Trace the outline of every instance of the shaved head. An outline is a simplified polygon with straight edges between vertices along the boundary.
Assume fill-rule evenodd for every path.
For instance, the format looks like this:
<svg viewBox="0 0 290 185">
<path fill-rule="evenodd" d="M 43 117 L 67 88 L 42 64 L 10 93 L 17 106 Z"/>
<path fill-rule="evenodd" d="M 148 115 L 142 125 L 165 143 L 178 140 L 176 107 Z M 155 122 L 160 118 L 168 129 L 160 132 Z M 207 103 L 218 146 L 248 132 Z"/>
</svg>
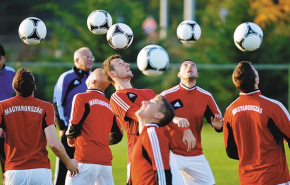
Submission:
<svg viewBox="0 0 290 185">
<path fill-rule="evenodd" d="M 90 75 L 86 81 L 86 86 L 87 84 L 88 89 L 97 89 L 103 91 L 110 85 L 110 83 L 104 76 L 102 72 L 102 69 L 100 68 L 98 68 L 94 70 Z"/>
</svg>

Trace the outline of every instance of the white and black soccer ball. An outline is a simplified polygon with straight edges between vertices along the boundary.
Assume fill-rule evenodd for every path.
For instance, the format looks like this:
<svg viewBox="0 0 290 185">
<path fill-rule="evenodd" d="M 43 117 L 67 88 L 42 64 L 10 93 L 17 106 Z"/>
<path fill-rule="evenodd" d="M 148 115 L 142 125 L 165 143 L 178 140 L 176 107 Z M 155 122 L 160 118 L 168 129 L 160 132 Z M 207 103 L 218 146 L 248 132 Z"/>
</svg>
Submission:
<svg viewBox="0 0 290 185">
<path fill-rule="evenodd" d="M 19 30 L 18 29 L 19 35 L 20 37 L 23 42 L 29 45 L 36 45 L 43 41 L 45 39 L 47 32 L 47 31 L 46 27 L 44 23 L 41 19 L 34 17 L 29 17 L 25 19 L 20 23 Z"/>
<path fill-rule="evenodd" d="M 133 33 L 132 29 L 127 25 L 123 23 L 116 23 L 110 27 L 107 33 L 107 39 L 108 43 L 112 48 L 117 49 L 125 49 L 129 47 L 132 44 L 134 36 Z"/>
<path fill-rule="evenodd" d="M 239 25 L 236 29 L 234 33 L 234 42 L 237 47 L 242 51 L 253 51 L 259 48 L 262 42 L 263 38 L 263 32 L 261 28 L 256 24 L 251 22 L 247 22 Z"/>
<path fill-rule="evenodd" d="M 166 50 L 162 47 L 158 45 L 147 45 L 149 46 L 145 46 L 139 53 L 137 57 L 137 65 L 140 71 L 144 74 L 148 76 L 157 76 L 163 74 L 166 69 L 168 68 L 169 64 L 169 56 Z"/>
<path fill-rule="evenodd" d="M 195 21 L 191 20 L 186 20 L 182 22 L 181 22 L 177 28 L 177 36 L 178 38 L 182 43 L 189 44 L 196 42 L 200 37 L 201 35 L 201 29 L 200 27 Z"/>
<path fill-rule="evenodd" d="M 87 25 L 89 30 L 93 33 L 99 35 L 106 34 L 108 30 L 112 24 L 112 18 L 110 14 L 106 11 L 102 10 L 95 10 L 88 16 L 87 21 Z"/>
</svg>

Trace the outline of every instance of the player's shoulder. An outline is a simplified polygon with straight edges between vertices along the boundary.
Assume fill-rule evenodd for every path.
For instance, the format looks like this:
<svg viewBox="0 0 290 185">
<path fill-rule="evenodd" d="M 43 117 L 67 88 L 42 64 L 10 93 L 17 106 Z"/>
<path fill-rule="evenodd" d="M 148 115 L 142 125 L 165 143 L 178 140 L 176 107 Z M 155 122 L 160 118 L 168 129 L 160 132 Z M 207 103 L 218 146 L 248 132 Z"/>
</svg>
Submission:
<svg viewBox="0 0 290 185">
<path fill-rule="evenodd" d="M 15 72 L 14 68 L 13 68 L 9 66 L 5 66 L 5 70 L 11 72 L 15 74 Z"/>
<path fill-rule="evenodd" d="M 239 102 L 240 98 L 239 97 L 231 103 L 226 109 L 226 111 L 233 109 L 233 108 L 237 106 L 235 105 Z"/>
<path fill-rule="evenodd" d="M 47 101 L 36 98 L 33 99 L 34 103 L 35 103 L 45 107 L 49 107 L 47 108 L 53 107 L 52 103 L 51 103 Z"/>
<path fill-rule="evenodd" d="M 66 71 L 61 74 L 59 78 L 61 79 L 62 78 L 67 78 L 75 75 L 75 73 L 73 69 Z"/>
<path fill-rule="evenodd" d="M 196 86 L 197 91 L 201 93 L 200 94 L 208 96 L 211 96 L 212 98 L 212 94 L 208 91 L 198 86 Z"/>
<path fill-rule="evenodd" d="M 268 104 L 268 106 L 266 107 L 278 106 L 282 108 L 283 109 L 284 109 L 284 105 L 279 101 L 265 96 L 264 95 L 260 95 L 258 96 L 262 99 L 260 100 L 266 104 Z"/>
<path fill-rule="evenodd" d="M 177 85 L 173 86 L 173 87 L 168 89 L 161 92 L 160 95 L 165 96 L 173 93 L 179 90 L 180 88 L 180 86 L 178 85 Z"/>
</svg>

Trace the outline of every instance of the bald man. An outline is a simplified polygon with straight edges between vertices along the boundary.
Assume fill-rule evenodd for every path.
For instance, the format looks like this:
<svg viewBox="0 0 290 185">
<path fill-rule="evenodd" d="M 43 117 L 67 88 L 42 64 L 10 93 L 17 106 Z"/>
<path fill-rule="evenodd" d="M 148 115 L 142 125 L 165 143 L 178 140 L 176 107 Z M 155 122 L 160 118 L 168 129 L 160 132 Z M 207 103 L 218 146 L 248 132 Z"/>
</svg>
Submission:
<svg viewBox="0 0 290 185">
<path fill-rule="evenodd" d="M 110 82 L 106 80 L 102 73 L 102 69 L 95 69 L 90 75 L 86 81 L 86 84 L 88 88 L 86 92 L 75 95 L 73 99 L 71 116 L 68 129 L 66 133 L 68 140 L 68 145 L 75 148 L 74 158 L 78 161 L 79 168 L 81 168 L 80 173 L 74 177 L 71 177 L 67 172 L 66 185 L 88 184 L 107 185 L 113 185 L 114 183 L 112 172 L 112 153 L 109 147 L 110 144 L 115 144 L 121 141 L 123 135 L 120 124 L 116 119 L 111 109 L 109 100 L 103 95 L 103 91 L 109 86 Z"/>
<path fill-rule="evenodd" d="M 69 147 L 67 144 L 67 140 L 64 134 L 67 129 L 70 117 L 73 97 L 78 93 L 85 92 L 87 88 L 85 83 L 87 79 L 91 72 L 90 72 L 93 66 L 94 57 L 90 49 L 86 47 L 83 47 L 75 51 L 74 56 L 74 67 L 70 70 L 63 73 L 59 78 L 56 84 L 54 89 L 53 102 L 56 112 L 56 117 L 60 132 L 61 142 L 65 147 L 66 151 L 71 158 L 73 158 L 74 148 Z M 56 162 L 55 177 L 55 185 L 64 185 L 67 171 L 64 164 L 57 158 Z"/>
</svg>

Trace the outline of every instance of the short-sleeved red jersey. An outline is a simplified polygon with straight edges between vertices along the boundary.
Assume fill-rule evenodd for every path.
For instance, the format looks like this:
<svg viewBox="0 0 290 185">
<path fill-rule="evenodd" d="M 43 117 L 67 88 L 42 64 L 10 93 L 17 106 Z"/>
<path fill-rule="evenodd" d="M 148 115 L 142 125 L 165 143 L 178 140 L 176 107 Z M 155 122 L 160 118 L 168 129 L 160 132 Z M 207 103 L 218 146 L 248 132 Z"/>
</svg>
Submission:
<svg viewBox="0 0 290 185">
<path fill-rule="evenodd" d="M 114 93 L 113 93 L 110 99 L 110 104 L 113 112 L 124 128 L 127 134 L 128 159 L 128 163 L 130 163 L 130 158 L 133 147 L 135 144 L 137 140 L 138 134 L 138 120 L 135 114 L 135 113 L 142 105 L 142 101 L 144 100 L 148 100 L 148 101 L 155 97 L 156 93 L 152 90 L 148 89 L 140 89 L 131 88 L 127 89 L 118 90 Z"/>
<path fill-rule="evenodd" d="M 5 166 L 5 170 L 18 170 L 40 168 L 46 168 L 50 169 L 50 162 L 48 158 L 48 153 L 46 149 L 47 142 L 44 130 L 47 126 L 55 125 L 54 111 L 53 107 L 50 103 L 37 99 L 32 96 L 26 97 L 25 98 L 17 95 L 10 99 L 0 102 L 0 127 L 3 128 L 5 135 L 5 141 L 4 148 L 6 156 Z"/>
<path fill-rule="evenodd" d="M 239 179 L 241 184 L 249 185 L 264 184 L 270 185 L 284 183 L 290 180 L 285 154 L 283 142 L 284 137 L 290 138 L 290 116 L 286 108 L 279 102 L 261 95 L 260 89 L 250 93 L 240 93 L 240 96 L 226 109 L 224 117 L 224 141 L 228 156 L 234 159 L 239 159 Z"/>
<path fill-rule="evenodd" d="M 146 124 L 135 145 L 132 153 L 131 174 L 131 180 L 133 185 L 144 185 L 142 184 L 151 185 L 157 185 L 165 184 L 169 185 L 172 184 L 172 176 L 170 170 L 169 160 L 170 142 L 165 132 L 166 131 L 163 127 L 159 128 L 157 124 Z"/>
<path fill-rule="evenodd" d="M 87 92 L 78 94 L 74 96 L 72 104 L 72 109 L 70 121 L 68 130 L 66 134 L 68 138 L 75 138 L 75 149 L 74 158 L 78 161 L 84 163 L 98 164 L 105 165 L 112 165 L 112 155 L 111 151 L 109 147 L 109 135 L 114 121 L 116 122 L 116 119 L 114 119 L 114 115 L 111 109 L 109 100 L 105 97 L 101 91 L 95 90 L 87 90 Z M 120 128 L 119 122 L 116 123 L 118 124 Z"/>
<path fill-rule="evenodd" d="M 172 137 L 176 143 L 178 147 L 173 150 L 173 153 L 180 155 L 187 156 L 195 156 L 203 154 L 202 150 L 201 139 L 201 132 L 204 121 L 204 117 L 211 124 L 211 117 L 214 117 L 215 114 L 221 114 L 221 113 L 214 99 L 210 93 L 197 86 L 191 87 L 193 88 L 188 88 L 181 84 L 180 84 L 162 92 L 161 94 L 171 103 L 175 110 L 175 116 L 180 117 L 187 118 L 190 124 L 189 128 L 192 132 L 196 139 L 196 147 L 191 150 L 187 153 L 187 146 L 182 142 L 183 136 L 183 131 L 188 128 L 180 128 L 175 124 L 171 122 L 167 127 Z"/>
</svg>

